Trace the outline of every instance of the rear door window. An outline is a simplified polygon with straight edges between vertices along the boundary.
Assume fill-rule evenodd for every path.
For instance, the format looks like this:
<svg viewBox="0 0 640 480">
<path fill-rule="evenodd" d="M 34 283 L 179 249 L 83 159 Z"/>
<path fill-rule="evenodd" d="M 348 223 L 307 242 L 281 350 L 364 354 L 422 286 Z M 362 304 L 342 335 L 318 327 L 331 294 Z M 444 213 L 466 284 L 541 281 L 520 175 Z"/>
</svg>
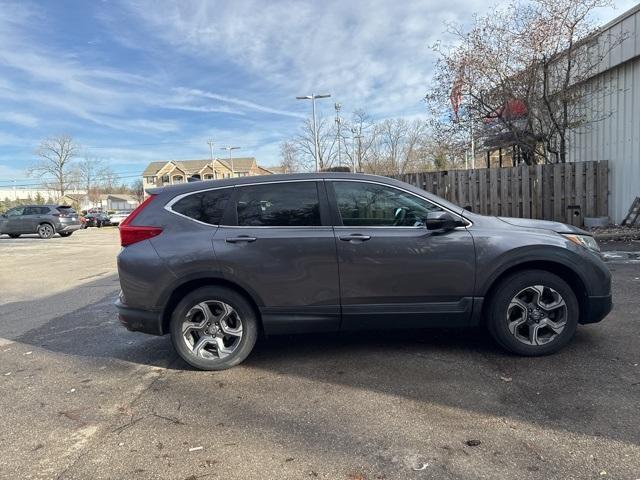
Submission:
<svg viewBox="0 0 640 480">
<path fill-rule="evenodd" d="M 225 210 L 228 201 L 233 190 L 232 188 L 225 188 L 195 193 L 184 197 L 170 207 L 173 211 L 182 215 L 201 222 L 213 225 L 219 225 Z"/>
<path fill-rule="evenodd" d="M 317 182 L 313 181 L 306 182 L 288 182 L 243 186 L 238 188 L 236 207 L 237 211 L 237 226 L 295 227 L 300 226 L 321 226 L 319 199 Z"/>
</svg>

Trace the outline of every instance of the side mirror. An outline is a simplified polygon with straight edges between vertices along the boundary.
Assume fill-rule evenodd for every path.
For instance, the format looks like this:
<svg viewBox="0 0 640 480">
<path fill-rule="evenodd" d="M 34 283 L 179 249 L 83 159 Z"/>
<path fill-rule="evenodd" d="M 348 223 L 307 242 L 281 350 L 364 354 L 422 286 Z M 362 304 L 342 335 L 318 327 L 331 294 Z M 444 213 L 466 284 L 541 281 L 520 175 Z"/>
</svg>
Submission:
<svg viewBox="0 0 640 480">
<path fill-rule="evenodd" d="M 438 212 L 432 212 L 428 213 L 426 222 L 426 226 L 428 230 L 434 230 L 447 231 L 452 230 L 458 226 L 459 226 L 459 222 L 449 213 L 444 211 Z"/>
</svg>

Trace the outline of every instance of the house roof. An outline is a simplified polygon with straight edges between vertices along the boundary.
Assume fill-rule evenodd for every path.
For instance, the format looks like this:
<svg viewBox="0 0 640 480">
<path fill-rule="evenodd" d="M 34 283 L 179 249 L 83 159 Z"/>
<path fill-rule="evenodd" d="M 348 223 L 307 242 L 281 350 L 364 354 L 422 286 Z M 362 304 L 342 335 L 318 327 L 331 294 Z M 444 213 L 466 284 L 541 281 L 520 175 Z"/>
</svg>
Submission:
<svg viewBox="0 0 640 480">
<path fill-rule="evenodd" d="M 275 174 L 276 172 L 272 167 L 268 168 L 262 167 L 263 166 L 258 166 L 258 168 L 261 174 Z M 282 172 L 277 172 L 280 173 L 284 173 Z"/>
<path fill-rule="evenodd" d="M 193 160 L 172 160 L 152 162 L 147 166 L 143 172 L 142 176 L 155 176 L 164 167 L 169 163 L 173 163 L 178 168 L 188 174 L 191 175 L 199 172 L 207 166 L 211 164 L 211 160 L 207 159 L 197 159 Z M 233 166 L 236 171 L 249 171 L 252 167 L 257 166 L 255 157 L 240 157 L 238 158 L 233 158 Z M 214 161 L 231 170 L 231 164 L 228 159 L 217 159 Z"/>
<path fill-rule="evenodd" d="M 233 158 L 232 161 L 224 159 L 217 160 L 231 170 L 231 165 L 235 171 L 248 171 L 257 165 L 255 158 L 251 157 L 242 157 L 238 158 Z"/>
<path fill-rule="evenodd" d="M 137 200 L 134 196 L 127 194 L 107 194 L 107 198 L 115 199 L 117 200 L 121 200 L 133 203 L 137 202 Z"/>
</svg>

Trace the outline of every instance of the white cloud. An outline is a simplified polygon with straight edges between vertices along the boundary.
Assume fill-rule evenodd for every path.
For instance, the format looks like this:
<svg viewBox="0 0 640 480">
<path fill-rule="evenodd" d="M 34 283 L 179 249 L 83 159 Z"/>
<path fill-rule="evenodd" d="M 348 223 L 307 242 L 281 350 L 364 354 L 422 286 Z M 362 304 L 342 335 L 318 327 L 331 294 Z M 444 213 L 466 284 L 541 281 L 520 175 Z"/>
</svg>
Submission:
<svg viewBox="0 0 640 480">
<path fill-rule="evenodd" d="M 288 116 L 298 118 L 305 118 L 304 115 L 297 113 L 273 108 L 253 102 L 214 93 L 204 91 L 196 89 L 176 88 L 175 91 L 180 94 L 189 97 L 197 97 L 211 99 L 247 108 L 248 109 L 278 115 Z"/>
<path fill-rule="evenodd" d="M 249 0 L 233 2 L 211 2 L 204 0 L 188 2 L 153 2 L 142 0 L 129 5 L 140 21 L 147 25 L 147 31 L 157 35 L 180 51 L 188 52 L 202 62 L 222 56 L 253 75 L 272 99 L 277 95 L 290 104 L 296 95 L 328 90 L 338 100 L 353 107 L 364 107 L 375 113 L 400 114 L 407 110 L 419 110 L 434 60 L 429 47 L 442 33 L 444 21 L 468 17 L 471 11 L 486 6 L 482 0 L 452 0 L 446 3 L 420 0 L 390 1 L 346 1 L 306 2 Z"/>
<path fill-rule="evenodd" d="M 4 122 L 11 123 L 25 127 L 31 128 L 37 126 L 39 122 L 37 118 L 31 115 L 25 113 L 13 112 L 5 112 L 0 115 L 0 122 Z"/>
</svg>

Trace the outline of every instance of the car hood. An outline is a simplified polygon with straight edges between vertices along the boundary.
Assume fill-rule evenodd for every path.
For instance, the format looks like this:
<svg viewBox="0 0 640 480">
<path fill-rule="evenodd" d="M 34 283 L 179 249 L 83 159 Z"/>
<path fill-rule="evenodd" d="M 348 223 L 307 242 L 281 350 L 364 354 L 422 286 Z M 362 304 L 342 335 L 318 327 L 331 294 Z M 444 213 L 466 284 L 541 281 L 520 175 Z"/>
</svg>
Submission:
<svg viewBox="0 0 640 480">
<path fill-rule="evenodd" d="M 571 225 L 553 221 L 528 219 L 507 217 L 496 217 L 500 220 L 508 224 L 519 227 L 549 230 L 559 233 L 572 233 L 586 235 L 590 235 L 590 233 Z"/>
</svg>

